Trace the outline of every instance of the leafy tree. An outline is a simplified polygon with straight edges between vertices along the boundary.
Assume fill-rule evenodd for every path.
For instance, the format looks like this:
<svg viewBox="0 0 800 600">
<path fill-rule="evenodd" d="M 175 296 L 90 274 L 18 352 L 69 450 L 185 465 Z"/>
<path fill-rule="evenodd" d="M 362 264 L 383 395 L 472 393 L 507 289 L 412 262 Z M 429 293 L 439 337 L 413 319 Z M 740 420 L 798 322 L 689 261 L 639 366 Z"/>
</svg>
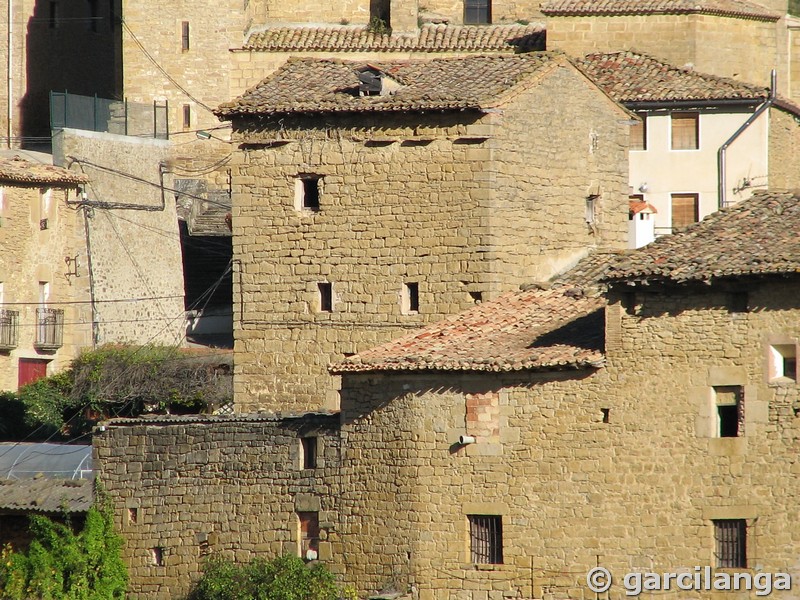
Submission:
<svg viewBox="0 0 800 600">
<path fill-rule="evenodd" d="M 189 600 L 338 600 L 343 597 L 354 598 L 352 589 L 340 589 L 330 571 L 321 563 L 306 564 L 299 557 L 287 555 L 270 560 L 257 558 L 244 565 L 238 565 L 229 560 L 219 557 L 213 557 L 205 563 L 202 576 L 194 585 L 189 595 Z"/>
<path fill-rule="evenodd" d="M 31 531 L 34 537 L 26 553 L 14 552 L 8 545 L 0 551 L 0 597 L 4 600 L 27 600 L 34 597 L 43 600 L 115 600 L 124 598 L 127 585 L 127 570 L 121 558 L 122 538 L 114 532 L 110 508 L 99 509 L 92 507 L 87 514 L 85 523 L 80 533 L 75 533 L 68 523 L 62 523 L 43 516 L 31 516 Z"/>
</svg>

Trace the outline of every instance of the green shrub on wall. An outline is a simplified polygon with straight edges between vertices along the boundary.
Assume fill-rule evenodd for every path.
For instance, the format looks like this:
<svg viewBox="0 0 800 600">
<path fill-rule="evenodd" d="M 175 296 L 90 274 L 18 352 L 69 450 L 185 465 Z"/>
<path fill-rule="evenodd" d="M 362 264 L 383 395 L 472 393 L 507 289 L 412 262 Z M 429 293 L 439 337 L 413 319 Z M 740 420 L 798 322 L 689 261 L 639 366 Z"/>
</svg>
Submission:
<svg viewBox="0 0 800 600">
<path fill-rule="evenodd" d="M 87 514 L 85 523 L 80 533 L 75 533 L 68 523 L 64 524 L 43 516 L 32 516 L 30 526 L 33 538 L 27 553 L 14 552 L 7 546 L 0 551 L 0 598 L 7 600 L 27 600 L 34 598 L 45 600 L 115 600 L 124 598 L 127 584 L 127 570 L 121 558 L 122 539 L 114 532 L 111 513 L 106 509 L 99 509 L 92 507 Z"/>
<path fill-rule="evenodd" d="M 205 563 L 202 576 L 195 584 L 189 596 L 189 600 L 337 600 L 345 598 L 349 599 L 357 597 L 351 589 L 340 589 L 330 571 L 321 562 L 308 565 L 297 556 L 286 555 L 272 560 L 256 559 L 246 564 L 238 565 L 229 560 L 219 557 L 213 557 Z"/>
<path fill-rule="evenodd" d="M 200 413 L 230 402 L 232 398 L 229 365 L 213 354 L 155 345 L 139 346 L 108 345 L 80 354 L 65 371 L 22 387 L 17 393 L 0 393 L 0 439 L 11 441 L 24 439 L 28 441 L 75 438 L 88 433 L 96 420 L 117 416 L 137 416 L 144 413 Z"/>
</svg>

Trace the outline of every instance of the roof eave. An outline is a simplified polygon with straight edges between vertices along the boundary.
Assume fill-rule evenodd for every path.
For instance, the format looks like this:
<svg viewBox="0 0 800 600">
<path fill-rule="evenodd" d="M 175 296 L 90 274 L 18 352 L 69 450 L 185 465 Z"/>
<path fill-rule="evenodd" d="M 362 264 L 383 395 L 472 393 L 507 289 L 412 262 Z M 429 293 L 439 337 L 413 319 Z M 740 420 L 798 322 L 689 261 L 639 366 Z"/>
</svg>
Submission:
<svg viewBox="0 0 800 600">
<path fill-rule="evenodd" d="M 621 101 L 624 106 L 632 111 L 641 111 L 665 109 L 683 109 L 692 108 L 697 109 L 706 108 L 729 107 L 755 107 L 767 100 L 767 94 L 764 97 L 742 98 L 704 99 L 682 100 L 658 100 L 636 101 Z"/>
</svg>

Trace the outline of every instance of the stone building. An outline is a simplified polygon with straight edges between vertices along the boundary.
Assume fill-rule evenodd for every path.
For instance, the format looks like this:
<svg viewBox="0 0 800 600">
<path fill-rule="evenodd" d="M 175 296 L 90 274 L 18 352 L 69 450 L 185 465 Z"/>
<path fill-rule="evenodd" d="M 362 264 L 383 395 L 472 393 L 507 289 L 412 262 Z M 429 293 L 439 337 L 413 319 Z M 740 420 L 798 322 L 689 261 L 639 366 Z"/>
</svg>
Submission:
<svg viewBox="0 0 800 600">
<path fill-rule="evenodd" d="M 336 384 L 324 370 L 327 364 L 528 282 L 542 280 L 576 262 L 592 248 L 624 248 L 627 228 L 627 146 L 632 115 L 608 98 L 561 54 L 534 53 L 509 56 L 485 56 L 374 64 L 297 58 L 237 100 L 220 106 L 217 114 L 233 122 L 234 139 L 244 148 L 233 164 L 233 245 L 241 269 L 234 287 L 235 306 L 236 402 L 241 412 L 265 408 L 295 410 L 337 406 Z M 375 91 L 358 91 L 371 84 Z"/>
<path fill-rule="evenodd" d="M 758 85 L 769 85 L 771 69 L 778 69 L 779 93 L 796 98 L 800 92 L 798 73 L 800 58 L 798 54 L 799 33 L 797 19 L 788 14 L 789 6 L 785 0 L 766 0 L 757 3 L 746 0 L 662 0 L 650 2 L 635 0 L 612 0 L 605 2 L 586 0 L 550 0 L 541 6 L 546 18 L 548 49 L 564 51 L 573 56 L 631 50 L 654 56 L 671 64 L 695 68 L 699 71 L 736 79 Z"/>
<path fill-rule="evenodd" d="M 599 564 L 614 573 L 615 585 L 604 598 L 626 598 L 625 573 L 708 572 L 712 575 L 737 572 L 799 575 L 797 487 L 790 476 L 796 469 L 796 413 L 800 397 L 797 376 L 800 196 L 778 192 L 758 194 L 687 229 L 632 253 L 595 253 L 550 282 L 509 293 L 334 365 L 331 372 L 343 375 L 341 412 L 337 415 L 201 417 L 173 417 L 112 421 L 94 438 L 98 468 L 111 495 L 124 536 L 134 598 L 170 598 L 184 591 L 205 553 L 219 552 L 241 559 L 312 550 L 346 582 L 355 584 L 362 594 L 397 592 L 415 599 L 595 598 L 586 585 L 586 572 Z M 716 599 L 715 591 L 679 591 L 673 579 L 670 592 L 686 598 Z M 777 598 L 791 598 L 793 592 L 772 592 Z"/>
<path fill-rule="evenodd" d="M 655 235 L 663 235 L 697 221 L 719 208 L 748 198 L 755 189 L 793 189 L 800 186 L 800 158 L 796 150 L 800 141 L 800 107 L 767 89 L 667 64 L 654 58 L 629 51 L 587 55 L 576 63 L 608 94 L 642 119 L 642 123 L 631 128 L 629 183 L 632 201 L 650 203 L 654 208 Z"/>
<path fill-rule="evenodd" d="M 0 139 L 4 148 L 48 146 L 50 133 L 48 92 L 68 90 L 74 94 L 114 98 L 120 91 L 121 58 L 118 34 L 121 27 L 118 17 L 114 18 L 116 0 L 101 3 L 97 0 L 81 2 L 32 0 L 8 0 L 3 6 L 0 21 L 0 61 L 4 75 L 4 83 L 0 87 Z"/>
<path fill-rule="evenodd" d="M 89 181 L 83 175 L 60 168 L 15 157 L 10 159 L 0 159 L 0 246 L 3 258 L 0 266 L 0 390 L 16 390 L 18 386 L 52 373 L 64 366 L 76 355 L 79 348 L 91 342 L 88 299 L 79 283 L 79 277 L 86 275 L 86 261 L 79 214 L 73 207 L 79 199 L 78 189 Z"/>
</svg>

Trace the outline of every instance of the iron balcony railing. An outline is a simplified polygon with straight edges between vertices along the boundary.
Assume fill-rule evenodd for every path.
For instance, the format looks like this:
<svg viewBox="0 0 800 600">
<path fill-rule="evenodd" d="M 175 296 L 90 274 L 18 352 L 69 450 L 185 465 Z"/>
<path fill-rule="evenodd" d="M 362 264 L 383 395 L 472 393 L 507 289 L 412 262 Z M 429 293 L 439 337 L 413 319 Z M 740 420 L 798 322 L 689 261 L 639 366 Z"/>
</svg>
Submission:
<svg viewBox="0 0 800 600">
<path fill-rule="evenodd" d="M 4 309 L 0 311 L 0 351 L 7 351 L 16 348 L 18 344 L 18 319 L 19 315 L 18 311 Z"/>
<path fill-rule="evenodd" d="M 37 319 L 36 338 L 34 344 L 35 348 L 41 350 L 56 350 L 62 346 L 63 342 L 64 313 L 63 309 L 41 308 L 36 308 Z"/>
</svg>

